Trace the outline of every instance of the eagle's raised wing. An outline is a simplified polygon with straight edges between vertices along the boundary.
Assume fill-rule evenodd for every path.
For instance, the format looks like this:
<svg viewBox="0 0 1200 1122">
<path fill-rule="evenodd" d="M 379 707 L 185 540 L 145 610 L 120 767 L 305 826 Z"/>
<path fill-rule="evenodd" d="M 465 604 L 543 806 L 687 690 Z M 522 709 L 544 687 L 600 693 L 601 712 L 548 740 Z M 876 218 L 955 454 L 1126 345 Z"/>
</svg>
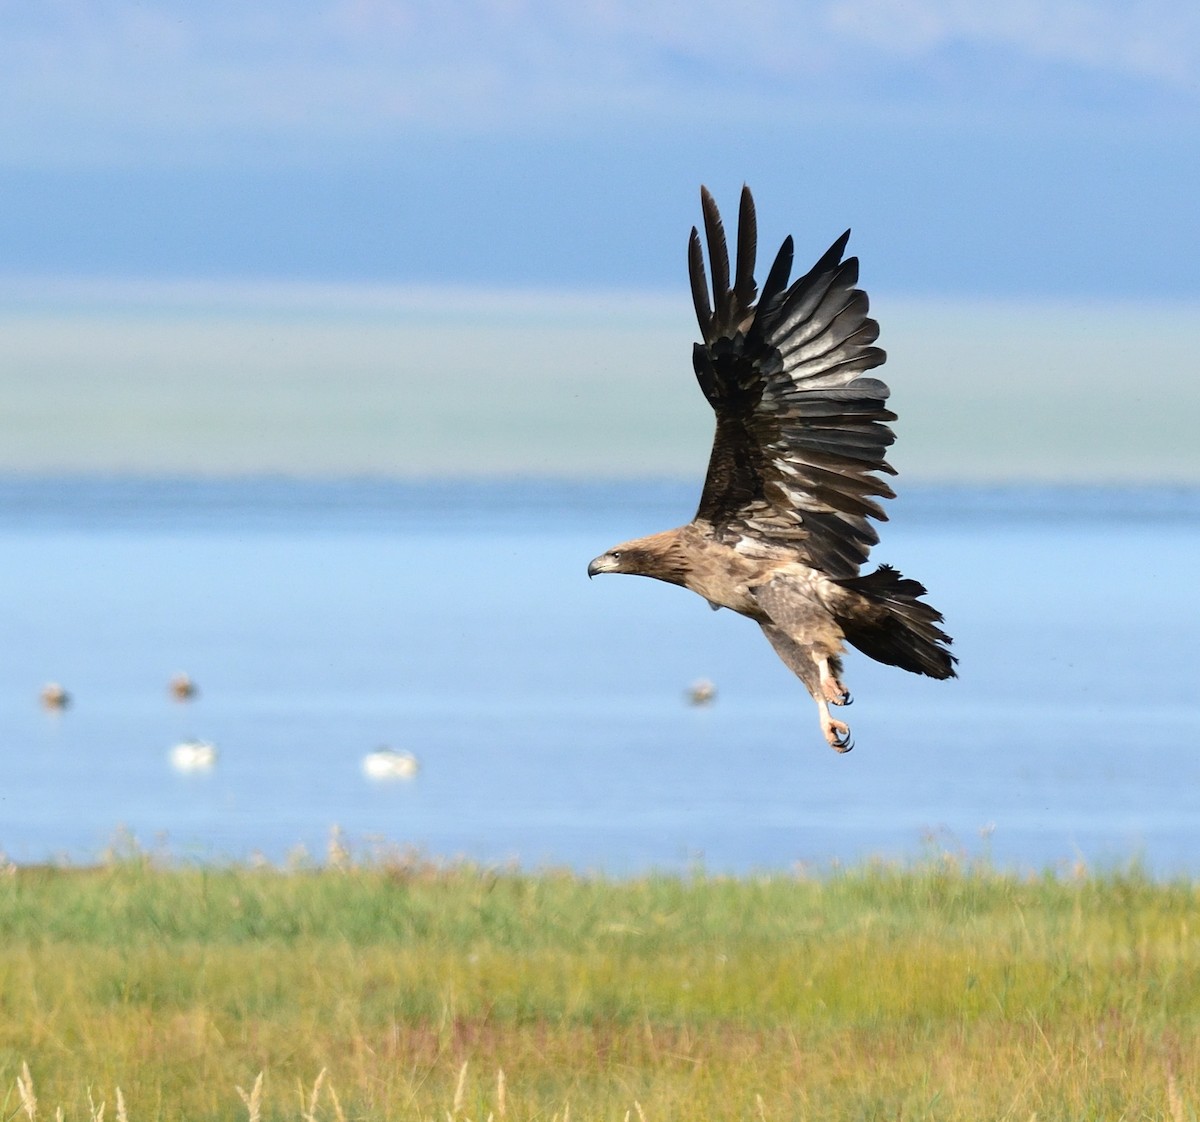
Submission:
<svg viewBox="0 0 1200 1122">
<path fill-rule="evenodd" d="M 741 195 L 736 270 L 733 277 L 721 218 L 709 192 L 702 188 L 704 223 L 714 284 L 711 305 L 699 232 L 693 227 L 689 248 L 690 282 L 703 341 L 694 347 L 694 369 L 703 392 L 716 413 L 716 435 L 696 520 L 709 523 L 722 541 L 749 539 L 770 548 L 793 551 L 797 558 L 836 577 L 855 576 L 878 537 L 869 519 L 887 519 L 874 497 L 893 498 L 893 491 L 873 472 L 895 473 L 883 457 L 894 436 L 885 423 L 896 418 L 884 405 L 890 391 L 882 381 L 861 375 L 885 361 L 885 351 L 871 345 L 878 336 L 878 324 L 868 316 L 868 296 L 857 288 L 858 259 L 841 260 L 850 231 L 837 240 L 808 274 L 789 284 L 793 253 L 792 238 L 784 240 L 755 307 L 756 222 L 753 200 L 747 187 Z"/>
</svg>

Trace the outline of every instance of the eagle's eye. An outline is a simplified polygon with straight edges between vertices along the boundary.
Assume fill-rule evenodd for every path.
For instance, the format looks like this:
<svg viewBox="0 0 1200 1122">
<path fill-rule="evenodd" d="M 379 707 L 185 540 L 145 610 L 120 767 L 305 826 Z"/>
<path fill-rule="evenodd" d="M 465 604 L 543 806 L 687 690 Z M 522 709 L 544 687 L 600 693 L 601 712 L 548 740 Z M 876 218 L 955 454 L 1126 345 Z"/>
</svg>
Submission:
<svg viewBox="0 0 1200 1122">
<path fill-rule="evenodd" d="M 615 561 L 619 561 L 621 557 L 621 550 L 611 550 L 610 553 L 610 557 Z"/>
</svg>

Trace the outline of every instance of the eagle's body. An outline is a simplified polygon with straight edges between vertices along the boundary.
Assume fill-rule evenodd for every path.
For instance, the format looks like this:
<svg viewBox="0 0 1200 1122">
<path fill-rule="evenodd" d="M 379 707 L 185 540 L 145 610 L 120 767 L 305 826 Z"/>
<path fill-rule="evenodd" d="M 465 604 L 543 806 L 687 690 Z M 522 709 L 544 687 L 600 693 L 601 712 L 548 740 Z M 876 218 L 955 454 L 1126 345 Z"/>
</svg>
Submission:
<svg viewBox="0 0 1200 1122">
<path fill-rule="evenodd" d="M 592 561 L 588 573 L 621 572 L 647 576 L 692 589 L 715 607 L 726 607 L 758 622 L 780 658 L 798 676 L 817 702 L 823 733 L 832 746 L 844 752 L 852 746 L 847 725 L 831 716 L 828 705 L 847 705 L 851 699 L 839 676 L 846 641 L 879 661 L 938 678 L 955 676 L 948 636 L 940 629 L 941 615 L 921 599 L 925 588 L 884 565 L 865 577 L 858 573 L 878 535 L 868 520 L 887 518 L 876 500 L 894 494 L 874 472 L 894 473 L 882 456 L 895 437 L 885 423 L 896 418 L 884 406 L 889 390 L 881 380 L 861 375 L 885 361 L 865 294 L 857 288 L 857 259 L 840 260 L 849 232 L 839 239 L 808 274 L 789 284 L 793 243 L 784 241 L 755 305 L 756 221 L 750 192 L 742 189 L 736 268 L 732 276 L 721 219 L 710 195 L 701 189 L 713 287 L 711 304 L 699 235 L 693 228 L 688 252 L 692 291 L 703 339 L 694 349 L 694 367 L 701 387 L 716 414 L 716 435 L 699 509 L 688 525 L 623 543 Z"/>
</svg>

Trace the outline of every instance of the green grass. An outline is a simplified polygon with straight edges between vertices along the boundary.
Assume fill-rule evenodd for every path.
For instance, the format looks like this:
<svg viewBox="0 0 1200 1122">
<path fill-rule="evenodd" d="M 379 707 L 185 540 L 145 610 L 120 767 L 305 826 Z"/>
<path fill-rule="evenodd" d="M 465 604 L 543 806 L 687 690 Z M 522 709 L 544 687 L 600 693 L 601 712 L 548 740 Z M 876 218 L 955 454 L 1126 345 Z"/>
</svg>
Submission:
<svg viewBox="0 0 1200 1122">
<path fill-rule="evenodd" d="M 237 1095 L 264 1072 L 259 1110 L 264 1119 L 511 1119 L 782 1120 L 1195 1119 L 1200 1099 L 1200 886 L 1155 882 L 1135 871 L 1100 875 L 1020 877 L 940 859 L 912 868 L 869 866 L 821 877 L 652 877 L 620 882 L 549 872 L 533 875 L 382 859 L 339 869 L 168 868 L 134 854 L 96 869 L 18 868 L 0 876 L 0 1119 L 26 1115 L 17 1086 L 26 1061 L 43 1117 L 93 1118 L 102 1098 L 112 1119 L 119 1086 L 131 1122 L 245 1118 L 250 1110 Z M 327 1071 L 313 1109 L 313 1082 Z"/>
</svg>

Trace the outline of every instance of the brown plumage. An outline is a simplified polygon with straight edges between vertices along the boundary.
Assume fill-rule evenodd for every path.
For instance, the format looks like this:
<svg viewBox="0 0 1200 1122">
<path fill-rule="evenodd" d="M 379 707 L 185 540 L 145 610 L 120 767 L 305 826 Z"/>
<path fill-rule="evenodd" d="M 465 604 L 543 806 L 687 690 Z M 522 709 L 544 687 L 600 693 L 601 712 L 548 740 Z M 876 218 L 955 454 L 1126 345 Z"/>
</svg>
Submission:
<svg viewBox="0 0 1200 1122">
<path fill-rule="evenodd" d="M 857 288 L 858 259 L 842 259 L 850 231 L 841 236 L 808 273 L 791 283 L 793 239 L 784 240 L 755 303 L 756 218 L 751 192 L 742 190 L 736 263 L 733 276 L 721 217 L 707 188 L 700 191 L 712 284 L 711 299 L 699 231 L 693 228 L 689 245 L 689 275 L 702 341 L 694 346 L 693 364 L 700 387 L 716 414 L 716 433 L 698 512 L 688 525 L 620 544 L 590 562 L 589 576 L 612 571 L 647 576 L 696 591 L 715 608 L 727 607 L 758 622 L 779 656 L 815 698 L 825 739 L 840 752 L 852 747 L 849 727 L 830 715 L 829 705 L 849 705 L 851 698 L 839 677 L 845 641 L 880 662 L 942 679 L 956 676 L 940 614 L 923 600 L 925 588 L 885 565 L 864 576 L 859 572 L 878 536 L 870 520 L 887 520 L 879 501 L 895 495 L 877 473 L 895 474 L 883 456 L 894 439 L 885 383 L 864 373 L 885 362 L 865 293 Z"/>
</svg>

